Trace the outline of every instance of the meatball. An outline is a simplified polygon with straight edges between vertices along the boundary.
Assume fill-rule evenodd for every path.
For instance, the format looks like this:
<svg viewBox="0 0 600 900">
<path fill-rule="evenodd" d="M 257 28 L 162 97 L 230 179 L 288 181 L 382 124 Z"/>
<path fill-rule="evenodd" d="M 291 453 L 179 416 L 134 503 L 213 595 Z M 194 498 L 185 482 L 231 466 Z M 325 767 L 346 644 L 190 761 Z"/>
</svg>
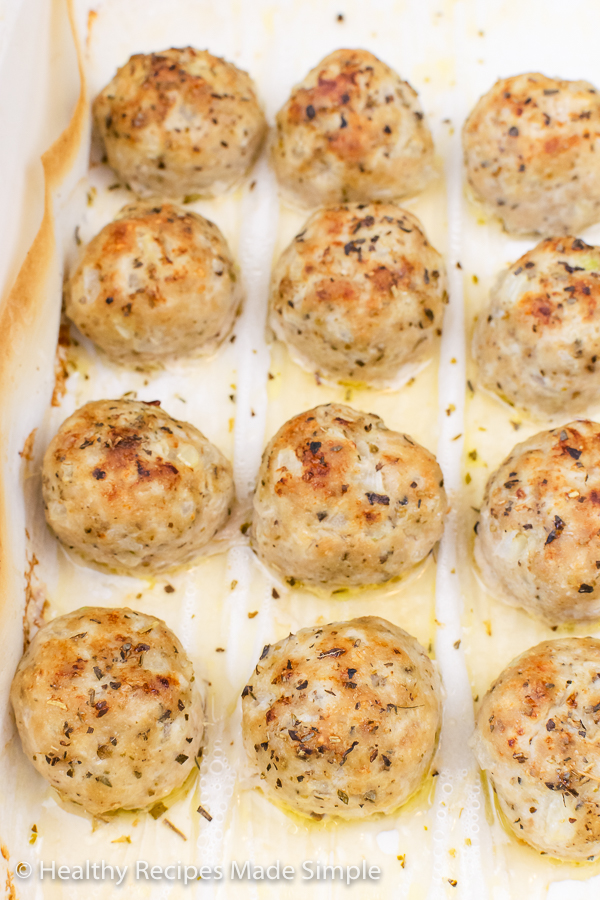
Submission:
<svg viewBox="0 0 600 900">
<path fill-rule="evenodd" d="M 493 291 L 489 308 L 479 319 L 474 335 L 474 355 L 478 364 L 480 381 L 484 387 L 499 394 L 513 404 L 542 415 L 552 415 L 567 410 L 574 412 L 582 411 L 600 398 L 600 381 L 595 367 L 600 354 L 600 248 L 589 246 L 577 237 L 548 238 L 522 257 L 501 275 Z"/>
<path fill-rule="evenodd" d="M 229 332 L 241 303 L 240 281 L 225 239 L 216 225 L 199 215 L 182 210 L 168 203 L 157 205 L 139 203 L 128 206 L 90 242 L 69 281 L 66 296 L 66 312 L 81 331 L 117 362 L 148 364 L 174 356 L 213 353 Z"/>
<path fill-rule="evenodd" d="M 500 80 L 479 100 L 466 122 L 462 133 L 467 177 L 475 196 L 491 212 L 499 216 L 508 232 L 518 234 L 535 233 L 560 235 L 580 231 L 600 219 L 600 95 L 589 82 L 556 80 L 537 73 L 528 73 Z"/>
<path fill-rule="evenodd" d="M 246 175 L 258 155 L 266 130 L 266 120 L 257 99 L 253 82 L 249 75 L 232 64 L 205 51 L 188 47 L 147 54 L 136 54 L 124 65 L 94 101 L 93 116 L 104 144 L 109 165 L 141 196 L 153 193 L 179 198 L 194 192 L 207 196 L 215 196 L 229 189 Z"/>
<path fill-rule="evenodd" d="M 89 813 L 100 815 L 120 808 L 133 809 L 156 803 L 183 783 L 194 767 L 203 734 L 203 702 L 194 679 L 192 665 L 178 639 L 162 620 L 127 609 L 85 607 L 57 618 L 39 630 L 19 664 L 11 687 L 11 699 L 23 750 L 40 774 L 66 799 L 82 805 Z"/>
<path fill-rule="evenodd" d="M 472 745 L 479 763 L 489 774 L 507 821 L 517 836 L 542 852 L 564 859 L 584 861 L 600 851 L 600 692 L 600 641 L 593 638 L 569 637 L 541 643 L 517 657 L 502 673 L 486 694 L 480 709 Z"/>
<path fill-rule="evenodd" d="M 579 420 L 549 431 L 540 432 L 517 446 L 490 478 L 486 487 L 475 545 L 476 560 L 490 589 L 510 605 L 520 606 L 552 625 L 596 620 L 600 615 L 600 425 L 586 420 Z"/>
<path fill-rule="evenodd" d="M 158 573 L 192 561 L 225 522 L 230 513 L 234 493 L 231 466 L 219 450 L 191 425 L 172 418 L 155 404 L 124 400 L 103 400 L 87 403 L 65 421 L 47 448 L 43 465 L 43 491 L 47 522 L 61 541 L 94 562 L 125 572 L 149 571 Z"/>
<path fill-rule="evenodd" d="M 382 387 L 391 382 L 403 366 L 420 362 L 430 354 L 441 331 L 444 303 L 447 296 L 443 259 L 428 242 L 418 219 L 400 208 L 387 204 L 357 204 L 323 209 L 315 212 L 281 257 L 273 273 L 270 300 L 270 323 L 274 332 L 305 365 L 330 378 Z"/>
<path fill-rule="evenodd" d="M 292 808 L 295 812 L 321 819 L 325 813 L 351 820 L 395 810 L 419 788 L 432 762 L 441 721 L 441 688 L 437 669 L 416 639 L 392 623 L 377 617 L 363 618 L 303 629 L 271 647 L 267 644 L 242 694 L 243 736 L 247 752 L 260 771 L 261 784 L 267 796 Z"/>
<path fill-rule="evenodd" d="M 281 187 L 291 200 L 303 206 L 314 206 L 352 201 L 387 200 L 414 195 L 424 188 L 433 175 L 433 142 L 415 91 L 389 67 L 368 51 L 357 49 L 340 49 L 327 56 L 294 88 L 290 97 L 276 116 L 276 131 L 271 148 L 272 161 Z"/>
<path fill-rule="evenodd" d="M 432 454 L 406 435 L 388 430 L 379 416 L 359 412 L 340 404 L 324 404 L 299 415 L 284 424 L 264 450 L 255 494 L 251 539 L 261 561 L 290 580 L 336 588 L 381 583 L 399 575 L 422 560 L 441 537 L 447 505 L 441 470 Z"/>
</svg>

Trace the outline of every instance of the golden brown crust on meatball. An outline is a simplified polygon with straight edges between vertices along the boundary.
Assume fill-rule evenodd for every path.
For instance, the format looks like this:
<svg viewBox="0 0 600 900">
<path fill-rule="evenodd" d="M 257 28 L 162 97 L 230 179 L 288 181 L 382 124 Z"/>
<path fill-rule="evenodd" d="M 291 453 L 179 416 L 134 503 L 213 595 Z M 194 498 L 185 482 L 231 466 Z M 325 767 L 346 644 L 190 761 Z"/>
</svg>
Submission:
<svg viewBox="0 0 600 900">
<path fill-rule="evenodd" d="M 192 770 L 201 744 L 204 718 L 201 696 L 194 681 L 192 665 L 178 639 L 162 620 L 127 609 L 85 607 L 52 620 L 37 633 L 18 666 L 11 689 L 11 699 L 24 752 L 38 771 L 66 799 L 80 804 L 91 814 L 100 814 L 121 808 L 143 808 L 158 801 L 183 783 Z"/>
<path fill-rule="evenodd" d="M 499 394 L 513 404 L 540 414 L 552 415 L 564 410 L 583 411 L 600 396 L 597 361 L 600 356 L 600 248 L 587 245 L 581 239 L 570 236 L 562 238 L 548 238 L 523 256 L 501 275 L 492 293 L 490 306 L 478 321 L 474 337 L 474 355 L 479 367 L 479 378 L 484 387 Z"/>
<path fill-rule="evenodd" d="M 195 192 L 208 196 L 220 194 L 231 187 L 246 175 L 258 155 L 266 130 L 266 122 L 256 96 L 253 82 L 249 75 L 232 64 L 207 52 L 188 47 L 147 54 L 136 54 L 122 67 L 94 101 L 93 115 L 105 147 L 109 165 L 139 194 L 157 193 L 178 199 Z"/>
<path fill-rule="evenodd" d="M 87 246 L 68 283 L 66 294 L 66 312 L 82 332 L 99 346 L 116 362 L 150 364 L 173 356 L 213 353 L 230 331 L 241 302 L 241 286 L 239 275 L 224 238 L 217 226 L 199 215 L 166 203 L 137 203 L 123 208 L 115 220 L 104 227 Z"/>
<path fill-rule="evenodd" d="M 600 425 L 586 420 L 578 420 L 556 429 L 538 433 L 517 446 L 490 478 L 486 487 L 475 545 L 476 559 L 487 583 L 499 598 L 512 605 L 520 606 L 552 625 L 598 619 L 600 611 Z"/>
<path fill-rule="evenodd" d="M 562 859 L 583 860 L 600 852 L 600 641 L 593 638 L 570 637 L 541 643 L 518 657 L 506 668 L 490 688 L 480 708 L 473 745 L 479 764 L 489 773 L 508 824 L 519 837 L 541 851 Z"/>
<path fill-rule="evenodd" d="M 389 384 L 403 366 L 417 363 L 430 355 L 440 333 L 446 296 L 446 276 L 442 258 L 428 242 L 418 218 L 391 204 L 368 203 L 326 208 L 315 212 L 282 255 L 272 274 L 270 302 L 270 323 L 273 330 L 305 364 L 325 376 L 344 381 L 364 382 L 376 386 Z"/>
<path fill-rule="evenodd" d="M 313 408 L 289 420 L 270 441 L 263 454 L 254 501 L 251 541 L 261 560 L 287 578 L 311 585 L 324 585 L 330 588 L 381 583 L 397 576 L 423 559 L 441 537 L 447 505 L 442 474 L 434 455 L 407 436 L 387 429 L 380 417 L 362 413 L 340 404 L 330 404 Z"/>
<path fill-rule="evenodd" d="M 418 789 L 432 761 L 441 720 L 441 688 L 437 670 L 416 639 L 388 621 L 375 617 L 364 617 L 350 621 L 303 629 L 271 647 L 267 645 L 242 694 L 244 742 L 249 755 L 259 768 L 262 787 L 270 798 L 291 807 L 295 812 L 320 818 L 324 813 L 348 819 L 365 817 L 377 812 L 392 812 Z"/>
<path fill-rule="evenodd" d="M 357 49 L 340 49 L 327 56 L 293 90 L 289 99 L 276 116 L 276 131 L 271 149 L 272 160 L 279 182 L 285 193 L 302 206 L 313 206 L 351 201 L 388 200 L 410 196 L 423 189 L 433 175 L 433 142 L 415 91 L 389 67 L 368 51 Z"/>
<path fill-rule="evenodd" d="M 160 572 L 190 562 L 226 521 L 233 501 L 232 467 L 219 450 L 192 425 L 174 419 L 154 404 L 125 400 L 102 400 L 86 404 L 65 421 L 47 448 L 43 466 L 43 490 L 47 522 L 61 541 L 93 561 L 126 572 L 145 570 Z"/>
<path fill-rule="evenodd" d="M 466 122 L 462 133 L 467 177 L 476 198 L 501 219 L 506 230 L 512 233 L 568 234 L 577 232 L 600 219 L 600 95 L 589 82 L 556 80 L 537 73 L 527 73 L 498 81 L 478 102 Z"/>
</svg>

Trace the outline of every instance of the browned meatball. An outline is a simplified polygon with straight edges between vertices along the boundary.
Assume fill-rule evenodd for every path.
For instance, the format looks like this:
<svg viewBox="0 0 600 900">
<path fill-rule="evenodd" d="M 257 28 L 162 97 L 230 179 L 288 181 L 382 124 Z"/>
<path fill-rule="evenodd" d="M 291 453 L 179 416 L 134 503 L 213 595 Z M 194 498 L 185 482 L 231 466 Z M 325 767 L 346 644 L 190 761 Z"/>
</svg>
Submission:
<svg viewBox="0 0 600 900">
<path fill-rule="evenodd" d="M 600 614 L 600 425 L 591 421 L 579 420 L 549 431 L 540 432 L 518 445 L 491 476 L 486 487 L 475 545 L 475 555 L 487 583 L 499 598 L 512 605 L 520 606 L 552 625 L 571 622 L 596 620 Z"/>
<path fill-rule="evenodd" d="M 576 233 L 600 219 L 600 95 L 589 82 L 558 80 L 536 73 L 527 73 L 498 81 L 478 102 L 465 123 L 463 137 L 467 177 L 474 194 L 492 212 L 500 217 L 507 231 L 514 233 L 566 234 Z"/>
<path fill-rule="evenodd" d="M 214 352 L 230 331 L 242 297 L 239 275 L 224 238 L 217 226 L 201 216 L 167 203 L 138 203 L 124 207 L 114 221 L 105 226 L 86 247 L 77 267 L 70 278 L 66 295 L 66 312 L 82 332 L 117 362 L 146 364 L 181 355 L 205 355 Z"/>
<path fill-rule="evenodd" d="M 571 637 L 541 643 L 517 657 L 501 674 L 485 696 L 478 715 L 473 747 L 480 766 L 488 772 L 509 825 L 518 837 L 543 852 L 559 858 L 582 861 L 598 854 L 600 850 L 600 701 L 600 640 Z"/>
<path fill-rule="evenodd" d="M 82 805 L 89 813 L 100 814 L 121 808 L 134 809 L 152 805 L 183 783 L 193 769 L 203 733 L 204 714 L 191 663 L 177 638 L 162 620 L 127 609 L 85 607 L 55 619 L 38 631 L 18 667 L 11 689 L 11 699 L 24 752 L 43 777 L 67 799 Z"/>
<path fill-rule="evenodd" d="M 421 191 L 433 175 L 433 142 L 415 91 L 393 70 L 368 51 L 359 49 L 339 49 L 323 59 L 292 92 L 291 96 L 276 116 L 276 132 L 272 145 L 272 161 L 283 192 L 303 207 L 352 201 L 389 200 L 409 196 Z"/>
<path fill-rule="evenodd" d="M 231 466 L 219 450 L 191 425 L 174 419 L 154 404 L 125 400 L 102 400 L 86 404 L 65 421 L 47 448 L 43 468 L 43 489 L 47 521 L 61 541 L 93 561 L 126 572 L 145 571 L 160 572 L 192 561 L 230 515 L 234 492 Z"/>
<path fill-rule="evenodd" d="M 232 64 L 205 51 L 188 47 L 132 56 L 94 101 L 93 112 L 96 125 L 104 143 L 109 164 L 137 193 L 165 195 L 177 199 L 196 192 L 208 196 L 214 196 L 230 188 L 246 174 L 258 155 L 266 130 L 266 122 L 249 75 Z"/>
<path fill-rule="evenodd" d="M 443 259 L 429 243 L 417 218 L 404 210 L 390 204 L 369 203 L 326 208 L 315 212 L 282 255 L 273 272 L 270 301 L 270 323 L 274 332 L 306 366 L 336 380 L 362 382 L 375 386 L 389 385 L 404 367 L 419 363 L 431 354 L 441 331 L 444 303 L 447 298 Z"/>
<path fill-rule="evenodd" d="M 289 806 L 296 812 L 321 818 L 324 813 L 357 820 L 379 812 L 389 813 L 405 802 L 420 785 L 431 764 L 441 720 L 441 686 L 436 668 L 416 639 L 386 620 L 372 616 L 317 627 L 305 628 L 270 647 L 266 646 L 243 692 L 243 729 L 245 748 L 261 774 L 261 787 L 271 799 Z"/>
<path fill-rule="evenodd" d="M 587 245 L 581 239 L 570 236 L 562 238 L 548 238 L 524 255 L 501 275 L 493 291 L 488 309 L 480 316 L 475 331 L 473 348 L 483 386 L 497 393 L 511 403 L 542 415 L 583 411 L 600 397 L 600 383 L 596 364 L 600 356 L 600 248 Z"/>
<path fill-rule="evenodd" d="M 420 562 L 440 539 L 447 506 L 442 474 L 434 455 L 407 436 L 387 429 L 380 417 L 363 413 L 337 403 L 312 408 L 288 421 L 271 440 L 263 454 L 254 501 L 252 542 L 261 560 L 284 576 L 311 585 L 325 585 L 329 588 L 383 583 Z"/>
</svg>

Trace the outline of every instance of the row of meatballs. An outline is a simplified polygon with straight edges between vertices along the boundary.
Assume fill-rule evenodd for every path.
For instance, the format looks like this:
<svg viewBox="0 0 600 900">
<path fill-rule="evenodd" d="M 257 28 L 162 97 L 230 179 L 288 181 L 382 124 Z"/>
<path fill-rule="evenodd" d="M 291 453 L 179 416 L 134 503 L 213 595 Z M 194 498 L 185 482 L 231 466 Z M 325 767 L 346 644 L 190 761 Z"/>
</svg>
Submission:
<svg viewBox="0 0 600 900">
<path fill-rule="evenodd" d="M 234 65 L 209 53 L 188 47 L 132 56 L 94 101 L 94 119 L 110 165 L 139 195 L 158 195 L 177 199 L 197 193 L 212 196 L 227 190 L 247 174 L 260 151 L 268 128 L 251 77 Z M 391 201 L 416 194 L 428 184 L 435 172 L 433 140 L 415 91 L 395 71 L 365 49 L 340 49 L 328 55 L 296 86 L 278 114 L 270 143 L 271 160 L 283 193 L 296 204 L 310 207 L 356 201 Z M 467 179 L 473 194 L 514 233 L 563 234 L 581 230 L 600 219 L 600 97 L 590 82 L 553 79 L 534 72 L 500 80 L 477 103 L 462 129 Z"/>
<path fill-rule="evenodd" d="M 275 435 L 264 452 L 255 490 L 250 539 L 260 559 L 287 581 L 337 588 L 381 583 L 401 574 L 425 558 L 440 538 L 447 505 L 441 471 L 433 455 L 408 436 L 388 429 L 380 418 L 336 403 L 311 409 L 289 420 Z M 47 521 L 62 543 L 95 563 L 130 574 L 158 573 L 192 562 L 230 518 L 235 500 L 230 461 L 192 425 L 173 419 L 156 404 L 122 399 L 89 402 L 65 421 L 46 450 L 43 466 L 43 494 Z"/>
<path fill-rule="evenodd" d="M 328 815 L 355 820 L 378 813 L 392 813 L 417 791 L 433 767 L 442 711 L 442 690 L 437 668 L 416 639 L 396 625 L 375 616 L 303 629 L 264 649 L 242 693 L 242 736 L 251 767 L 267 797 L 285 808 L 318 820 Z M 204 733 L 204 700 L 191 663 L 176 635 L 159 619 L 128 609 L 85 607 L 55 619 L 39 630 L 20 662 L 11 688 L 11 699 L 24 752 L 41 775 L 68 801 L 99 817 L 120 809 L 152 809 L 189 778 L 202 753 Z M 471 745 L 482 768 L 488 770 L 511 829 L 535 848 L 556 857 L 575 860 L 592 859 L 600 849 L 599 745 L 600 727 L 600 641 L 590 638 L 566 638 L 542 643 L 515 659 L 492 685 L 482 703 Z M 200 805 L 198 812 L 210 821 L 210 812 Z"/>
<path fill-rule="evenodd" d="M 332 590 L 384 583 L 411 570 L 431 552 L 442 534 L 447 505 L 442 473 L 434 455 L 405 434 L 388 429 L 380 418 L 340 404 L 326 404 L 299 414 L 285 423 L 266 446 L 257 478 L 249 536 L 257 556 L 280 578 Z M 43 466 L 43 493 L 47 522 L 63 544 L 95 563 L 129 574 L 158 573 L 192 563 L 229 519 L 235 500 L 231 465 L 221 452 L 190 424 L 173 419 L 157 404 L 122 399 L 89 402 L 65 421 L 46 450 Z M 486 582 L 494 594 L 553 625 L 596 620 L 600 614 L 600 425 L 588 420 L 580 420 L 537 434 L 517 446 L 488 480 L 476 528 L 475 557 Z"/>
<path fill-rule="evenodd" d="M 395 385 L 433 355 L 440 334 L 448 291 L 442 256 L 431 246 L 417 217 L 392 204 L 371 203 L 322 208 L 314 213 L 281 256 L 272 272 L 268 319 L 271 333 L 284 342 L 295 361 L 325 380 L 382 388 Z M 244 296 L 239 272 L 220 230 L 205 218 L 169 203 L 129 205 L 86 246 L 65 287 L 65 310 L 70 319 L 114 361 L 142 367 L 184 356 L 213 353 L 230 333 Z M 481 387 L 538 416 L 581 412 L 600 399 L 600 382 L 596 367 L 600 354 L 600 249 L 572 236 L 545 239 L 499 275 L 487 308 L 478 318 L 472 345 Z"/>
</svg>

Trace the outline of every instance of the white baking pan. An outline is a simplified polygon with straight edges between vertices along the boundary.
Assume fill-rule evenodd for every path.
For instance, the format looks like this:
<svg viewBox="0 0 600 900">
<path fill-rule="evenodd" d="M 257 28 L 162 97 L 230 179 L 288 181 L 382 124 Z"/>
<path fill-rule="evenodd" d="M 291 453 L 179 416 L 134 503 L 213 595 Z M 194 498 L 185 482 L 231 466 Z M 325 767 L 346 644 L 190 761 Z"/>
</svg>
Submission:
<svg viewBox="0 0 600 900">
<path fill-rule="evenodd" d="M 600 8 L 594 1 L 424 0 L 114 0 L 6 0 L 0 10 L 0 114 L 2 121 L 0 198 L 2 306 L 0 313 L 0 622 L 3 644 L 0 668 L 1 743 L 0 772 L 1 882 L 8 898 L 111 897 L 123 869 L 123 897 L 303 897 L 430 898 L 586 900 L 600 891 L 599 864 L 566 865 L 543 858 L 505 833 L 466 744 L 473 727 L 474 701 L 516 653 L 556 633 L 490 598 L 473 575 L 471 535 L 486 476 L 517 441 L 541 428 L 488 396 L 467 390 L 470 330 L 496 272 L 535 243 L 511 239 L 463 198 L 460 127 L 473 103 L 498 77 L 531 70 L 600 84 Z M 248 297 L 235 336 L 212 360 L 178 363 L 149 376 L 112 367 L 74 330 L 55 367 L 63 273 L 77 253 L 77 241 L 88 241 L 132 196 L 90 152 L 90 101 L 132 53 L 190 44 L 222 56 L 251 72 L 270 121 L 292 87 L 325 54 L 339 47 L 366 47 L 396 69 L 417 88 L 436 143 L 439 178 L 424 194 L 405 205 L 422 219 L 431 241 L 446 257 L 451 293 L 440 356 L 399 390 L 386 392 L 327 387 L 296 366 L 280 346 L 267 346 L 263 327 L 271 262 L 299 229 L 305 216 L 280 204 L 273 176 L 263 158 L 245 186 L 225 198 L 191 204 L 221 227 L 240 263 Z M 453 507 L 440 552 L 403 581 L 376 589 L 326 598 L 278 583 L 260 567 L 242 536 L 231 548 L 167 578 L 137 579 L 98 572 L 62 550 L 45 526 L 40 494 L 41 457 L 58 424 L 84 401 L 126 395 L 159 401 L 170 414 L 194 423 L 233 460 L 238 497 L 249 497 L 265 440 L 293 413 L 334 399 L 383 416 L 389 426 L 407 432 L 438 454 Z M 383 615 L 415 635 L 438 660 L 446 691 L 444 723 L 436 769 L 417 796 L 396 814 L 352 824 L 308 822 L 276 808 L 264 798 L 242 754 L 239 695 L 263 645 L 303 626 L 364 614 Z M 207 689 L 207 741 L 197 782 L 170 799 L 162 815 L 122 813 L 99 822 L 64 805 L 23 756 L 6 698 L 26 633 L 47 619 L 89 603 L 130 606 L 164 618 L 180 637 Z M 325 864 L 343 866 L 344 880 L 319 877 Z M 184 885 L 186 867 L 206 867 L 201 880 Z M 271 878 L 247 878 L 280 861 Z M 357 866 L 361 873 L 347 886 L 348 866 Z M 196 812 L 200 803 L 213 816 L 210 822 Z M 600 227 L 583 236 L 600 242 Z M 477 449 L 476 463 L 465 453 Z"/>
</svg>

